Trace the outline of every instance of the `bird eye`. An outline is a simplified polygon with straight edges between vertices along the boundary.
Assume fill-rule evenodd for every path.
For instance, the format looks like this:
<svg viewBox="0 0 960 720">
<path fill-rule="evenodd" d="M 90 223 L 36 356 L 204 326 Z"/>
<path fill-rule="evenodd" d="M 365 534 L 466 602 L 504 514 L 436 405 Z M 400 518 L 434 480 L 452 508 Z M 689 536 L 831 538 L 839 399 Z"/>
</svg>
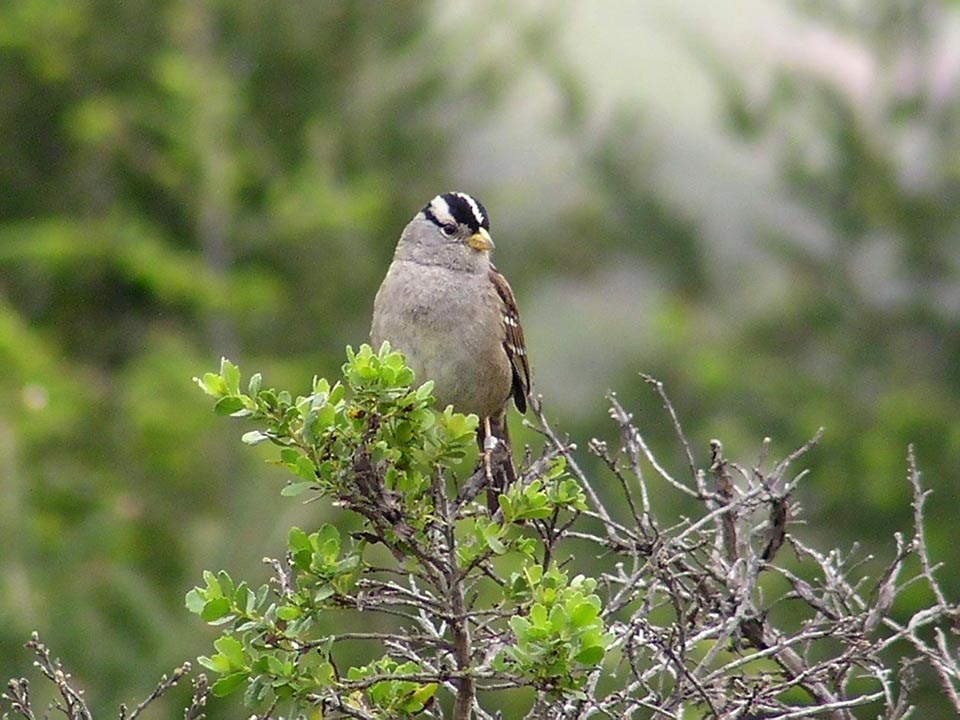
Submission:
<svg viewBox="0 0 960 720">
<path fill-rule="evenodd" d="M 457 230 L 457 226 L 450 223 L 446 223 L 441 226 L 441 231 L 445 236 L 450 237 L 456 234 Z"/>
</svg>

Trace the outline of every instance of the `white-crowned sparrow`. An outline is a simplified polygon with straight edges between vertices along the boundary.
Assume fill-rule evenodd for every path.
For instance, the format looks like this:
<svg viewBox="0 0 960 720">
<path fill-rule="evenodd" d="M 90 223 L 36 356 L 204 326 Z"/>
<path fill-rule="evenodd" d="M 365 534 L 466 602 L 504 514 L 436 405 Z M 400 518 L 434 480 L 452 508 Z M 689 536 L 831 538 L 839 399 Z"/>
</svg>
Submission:
<svg viewBox="0 0 960 720">
<path fill-rule="evenodd" d="M 489 260 L 494 245 L 489 233 L 489 220 L 484 205 L 465 193 L 453 192 L 436 196 L 404 228 L 390 266 L 375 299 L 371 335 L 375 348 L 386 341 L 403 352 L 419 383 L 432 379 L 438 408 L 450 404 L 459 412 L 476 414 L 481 420 L 478 441 L 482 452 L 491 450 L 490 435 L 506 445 L 505 459 L 490 467 L 492 484 L 487 493 L 492 513 L 498 506 L 497 497 L 516 477 L 506 419 L 507 408 L 511 397 L 521 413 L 525 412 L 530 385 L 530 370 L 515 298 L 510 285 Z"/>
</svg>

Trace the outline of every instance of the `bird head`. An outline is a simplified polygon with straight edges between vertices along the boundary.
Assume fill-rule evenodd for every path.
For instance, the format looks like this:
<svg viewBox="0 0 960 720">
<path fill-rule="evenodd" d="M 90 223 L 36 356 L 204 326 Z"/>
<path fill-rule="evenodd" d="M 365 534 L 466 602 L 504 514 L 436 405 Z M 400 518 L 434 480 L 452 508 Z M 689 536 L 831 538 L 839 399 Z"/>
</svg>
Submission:
<svg viewBox="0 0 960 720">
<path fill-rule="evenodd" d="M 489 268 L 489 254 L 495 246 L 489 232 L 489 221 L 485 207 L 470 195 L 460 192 L 448 192 L 434 197 L 413 219 L 404 230 L 397 248 L 397 257 L 427 264 L 442 265 L 451 269 L 484 272 Z"/>
</svg>

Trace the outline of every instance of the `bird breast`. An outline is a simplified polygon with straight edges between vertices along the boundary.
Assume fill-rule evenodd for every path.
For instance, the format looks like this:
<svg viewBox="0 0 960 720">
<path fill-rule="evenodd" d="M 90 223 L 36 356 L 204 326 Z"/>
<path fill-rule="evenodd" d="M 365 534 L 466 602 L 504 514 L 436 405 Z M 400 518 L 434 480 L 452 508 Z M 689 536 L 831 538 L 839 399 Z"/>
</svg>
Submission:
<svg viewBox="0 0 960 720">
<path fill-rule="evenodd" d="M 403 352 L 419 383 L 432 379 L 438 410 L 451 403 L 458 412 L 475 413 L 482 418 L 498 413 L 511 392 L 511 373 L 509 361 L 503 348 L 504 334 L 499 308 L 500 301 L 486 273 L 479 274 L 397 260 L 391 266 L 375 299 L 371 340 L 377 348 L 384 340 Z"/>
</svg>

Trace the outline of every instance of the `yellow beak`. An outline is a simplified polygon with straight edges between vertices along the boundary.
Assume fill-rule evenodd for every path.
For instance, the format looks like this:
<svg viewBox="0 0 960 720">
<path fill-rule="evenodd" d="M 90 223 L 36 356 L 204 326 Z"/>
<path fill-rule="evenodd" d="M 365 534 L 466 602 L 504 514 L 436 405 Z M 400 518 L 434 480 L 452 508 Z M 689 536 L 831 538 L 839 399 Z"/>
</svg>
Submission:
<svg viewBox="0 0 960 720">
<path fill-rule="evenodd" d="M 475 250 L 480 251 L 491 251 L 494 247 L 494 243 L 488 231 L 484 228 L 481 228 L 469 238 L 468 245 Z"/>
</svg>

